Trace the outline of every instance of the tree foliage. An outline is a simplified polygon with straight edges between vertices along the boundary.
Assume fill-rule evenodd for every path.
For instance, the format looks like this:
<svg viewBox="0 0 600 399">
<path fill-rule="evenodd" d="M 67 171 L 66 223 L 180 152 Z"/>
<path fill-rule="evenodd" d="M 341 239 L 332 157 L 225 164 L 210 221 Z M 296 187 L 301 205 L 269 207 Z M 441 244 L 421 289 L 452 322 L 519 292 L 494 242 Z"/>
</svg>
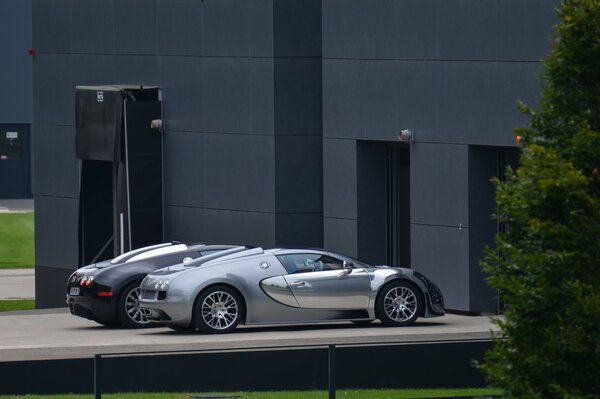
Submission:
<svg viewBox="0 0 600 399">
<path fill-rule="evenodd" d="M 482 367 L 491 383 L 504 389 L 508 397 L 523 398 L 561 398 L 600 397 L 600 0 L 564 0 L 557 8 L 558 17 L 552 50 L 543 63 L 542 81 L 543 92 L 538 111 L 521 104 L 520 109 L 529 115 L 529 124 L 515 131 L 522 137 L 521 163 L 516 172 L 509 170 L 505 181 L 496 180 L 497 220 L 508 228 L 496 237 L 496 248 L 489 251 L 483 266 L 488 273 L 491 286 L 498 290 L 507 307 L 494 348 L 487 355 Z"/>
</svg>

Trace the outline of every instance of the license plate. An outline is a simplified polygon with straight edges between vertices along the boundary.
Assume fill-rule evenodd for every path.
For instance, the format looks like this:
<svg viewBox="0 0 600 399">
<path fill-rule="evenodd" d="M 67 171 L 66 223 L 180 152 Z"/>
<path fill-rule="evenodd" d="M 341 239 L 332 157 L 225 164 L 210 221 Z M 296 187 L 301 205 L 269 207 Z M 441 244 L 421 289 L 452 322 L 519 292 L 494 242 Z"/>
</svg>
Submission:
<svg viewBox="0 0 600 399">
<path fill-rule="evenodd" d="M 76 296 L 80 294 L 80 287 L 71 287 L 70 286 L 69 295 L 73 295 Z"/>
</svg>

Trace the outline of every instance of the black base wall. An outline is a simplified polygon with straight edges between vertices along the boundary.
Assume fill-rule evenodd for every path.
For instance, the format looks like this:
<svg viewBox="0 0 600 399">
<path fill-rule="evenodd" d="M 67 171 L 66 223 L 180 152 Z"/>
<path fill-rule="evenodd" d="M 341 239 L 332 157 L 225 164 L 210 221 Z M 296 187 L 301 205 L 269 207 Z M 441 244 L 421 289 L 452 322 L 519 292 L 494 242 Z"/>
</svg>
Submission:
<svg viewBox="0 0 600 399">
<path fill-rule="evenodd" d="M 36 307 L 39 308 L 48 308 L 65 307 L 67 306 L 65 301 L 67 280 L 74 270 L 41 266 L 35 266 L 35 285 Z"/>
<path fill-rule="evenodd" d="M 109 357 L 101 359 L 100 382 L 103 392 L 145 391 L 226 391 L 301 390 L 326 389 L 328 378 L 328 348 L 317 349 L 253 351 L 197 354 Z M 484 383 L 481 373 L 472 366 L 472 360 L 481 360 L 485 351 L 492 347 L 491 341 L 473 342 L 353 347 L 336 348 L 337 388 L 396 388 L 481 387 Z M 0 373 L 2 380 L 0 394 L 14 394 L 89 393 L 93 391 L 94 359 L 65 360 L 9 362 L 0 363 Z"/>
</svg>

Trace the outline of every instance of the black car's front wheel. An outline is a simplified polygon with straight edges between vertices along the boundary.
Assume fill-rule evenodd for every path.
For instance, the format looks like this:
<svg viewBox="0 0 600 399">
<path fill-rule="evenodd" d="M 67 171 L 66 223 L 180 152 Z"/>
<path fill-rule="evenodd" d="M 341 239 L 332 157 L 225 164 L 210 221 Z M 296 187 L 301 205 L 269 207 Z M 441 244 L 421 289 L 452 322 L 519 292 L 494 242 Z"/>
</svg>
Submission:
<svg viewBox="0 0 600 399">
<path fill-rule="evenodd" d="M 152 326 L 152 323 L 145 318 L 139 306 L 139 302 L 141 293 L 140 282 L 135 282 L 128 285 L 122 290 L 117 303 L 117 316 L 122 326 L 129 328 L 143 328 Z"/>
<path fill-rule="evenodd" d="M 417 286 L 407 281 L 395 281 L 382 288 L 378 295 L 376 303 L 376 315 L 385 326 L 405 326 L 413 324 L 418 317 L 422 314 L 424 305 L 421 293 Z"/>
<path fill-rule="evenodd" d="M 194 309 L 194 322 L 196 326 L 201 332 L 210 333 L 226 333 L 235 329 L 242 319 L 244 312 L 244 304 L 239 294 L 234 290 L 226 286 L 214 286 L 208 288 L 198 296 Z"/>
</svg>

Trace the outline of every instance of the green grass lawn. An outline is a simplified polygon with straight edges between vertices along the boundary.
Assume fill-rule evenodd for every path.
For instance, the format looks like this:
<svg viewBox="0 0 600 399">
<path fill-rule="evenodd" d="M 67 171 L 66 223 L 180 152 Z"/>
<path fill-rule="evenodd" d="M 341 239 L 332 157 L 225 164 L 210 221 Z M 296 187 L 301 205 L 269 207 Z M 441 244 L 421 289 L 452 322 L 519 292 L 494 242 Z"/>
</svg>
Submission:
<svg viewBox="0 0 600 399">
<path fill-rule="evenodd" d="M 499 395 L 501 391 L 494 389 L 411 389 L 407 390 L 338 390 L 336 394 L 336 398 L 345 399 L 401 399 L 447 397 L 476 396 L 482 396 Z M 229 394 L 237 394 L 240 398 L 247 399 L 325 399 L 329 396 L 327 391 L 282 391 L 280 392 L 235 392 Z M 186 399 L 195 394 L 200 395 L 202 393 L 191 393 L 135 393 L 103 394 L 102 397 L 109 399 Z M 71 395 L 37 395 L 15 396 L 0 396 L 0 399 L 87 399 L 92 399 L 93 395 Z"/>
<path fill-rule="evenodd" d="M 0 269 L 17 268 L 30 268 L 34 267 L 34 212 L 27 212 L 25 213 L 0 213 Z"/>
<path fill-rule="evenodd" d="M 20 299 L 18 300 L 0 300 L 0 312 L 10 311 L 35 309 L 35 299 L 26 299 L 22 300 Z"/>
</svg>

